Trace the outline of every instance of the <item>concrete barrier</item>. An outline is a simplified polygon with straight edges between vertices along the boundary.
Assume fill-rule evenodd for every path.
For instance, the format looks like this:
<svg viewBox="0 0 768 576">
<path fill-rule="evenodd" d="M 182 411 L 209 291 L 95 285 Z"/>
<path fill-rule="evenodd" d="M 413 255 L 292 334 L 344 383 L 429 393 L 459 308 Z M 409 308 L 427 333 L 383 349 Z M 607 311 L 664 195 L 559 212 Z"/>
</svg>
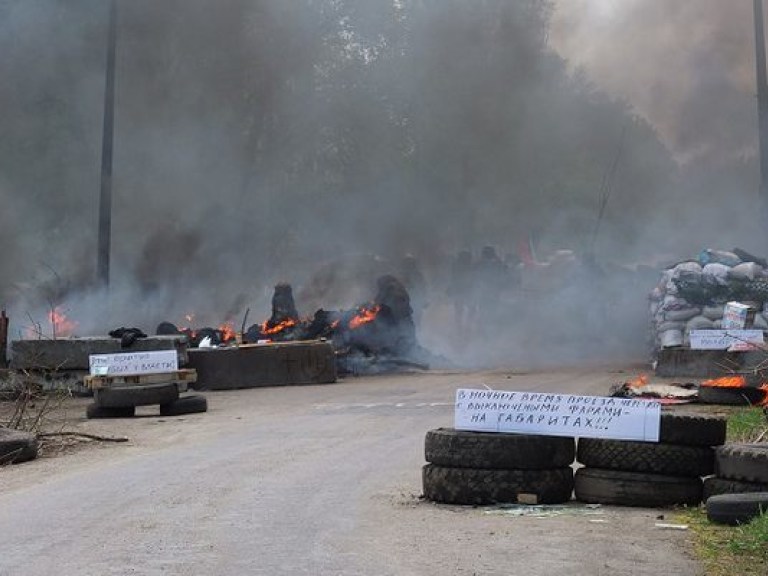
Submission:
<svg viewBox="0 0 768 576">
<path fill-rule="evenodd" d="M 259 345 L 244 345 L 239 347 L 223 348 L 193 349 L 189 350 L 189 367 L 197 370 L 197 382 L 191 386 L 198 390 L 218 390 L 293 385 L 323 384 L 336 382 L 337 376 L 334 350 L 330 343 L 320 341 L 274 343 Z"/>
<path fill-rule="evenodd" d="M 112 354 L 124 352 L 139 352 L 177 349 L 179 356 L 179 366 L 185 366 L 188 362 L 186 336 L 154 336 L 137 339 L 130 348 L 121 349 L 120 339 L 106 336 L 96 337 L 23 340 L 11 341 L 11 369 L 18 370 L 89 370 L 89 354 Z"/>
</svg>

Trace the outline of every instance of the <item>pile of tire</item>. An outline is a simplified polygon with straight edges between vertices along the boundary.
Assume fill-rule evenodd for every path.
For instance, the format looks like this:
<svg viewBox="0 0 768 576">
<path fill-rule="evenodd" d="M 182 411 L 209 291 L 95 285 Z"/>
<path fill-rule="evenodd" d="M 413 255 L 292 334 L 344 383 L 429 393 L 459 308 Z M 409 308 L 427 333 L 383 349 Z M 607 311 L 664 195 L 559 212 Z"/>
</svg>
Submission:
<svg viewBox="0 0 768 576">
<path fill-rule="evenodd" d="M 94 402 L 88 405 L 86 409 L 86 417 L 90 419 L 129 418 L 135 416 L 137 406 L 146 406 L 160 404 L 160 416 L 171 416 L 207 412 L 207 400 L 204 395 L 194 394 L 180 395 L 177 383 L 140 386 L 128 386 L 101 388 L 94 391 Z"/>
<path fill-rule="evenodd" d="M 704 498 L 705 502 L 714 496 L 727 494 L 744 493 L 768 492 L 768 443 L 752 444 L 735 443 L 718 447 L 715 453 L 715 475 L 704 479 Z"/>
<path fill-rule="evenodd" d="M 449 427 L 427 431 L 425 442 L 425 458 L 427 462 L 422 471 L 424 498 L 440 503 L 470 505 L 481 505 L 507 503 L 556 504 L 569 502 L 573 491 L 573 470 L 571 466 L 575 456 L 575 438 L 518 434 L 473 432 L 456 430 Z"/>
<path fill-rule="evenodd" d="M 716 451 L 715 462 L 715 476 L 704 479 L 704 496 L 708 519 L 713 522 L 722 524 L 735 525 L 746 523 L 761 514 L 768 513 L 768 443 L 753 444 L 737 443 L 719 447 Z"/>
<path fill-rule="evenodd" d="M 663 507 L 677 505 L 699 505 L 703 495 L 702 477 L 712 474 L 715 464 L 714 446 L 720 446 L 725 442 L 726 422 L 724 418 L 702 415 L 662 412 L 659 443 L 587 438 L 578 439 L 577 461 L 585 466 L 575 473 L 575 498 L 584 503 L 648 507 Z"/>
</svg>

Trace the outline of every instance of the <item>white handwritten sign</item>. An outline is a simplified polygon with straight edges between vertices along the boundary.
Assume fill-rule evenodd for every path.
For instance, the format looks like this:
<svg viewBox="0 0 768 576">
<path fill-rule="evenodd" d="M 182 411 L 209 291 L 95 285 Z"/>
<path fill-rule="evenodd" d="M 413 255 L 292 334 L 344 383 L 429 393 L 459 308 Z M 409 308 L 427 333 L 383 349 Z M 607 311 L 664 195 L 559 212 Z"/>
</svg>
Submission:
<svg viewBox="0 0 768 576">
<path fill-rule="evenodd" d="M 173 372 L 178 370 L 178 356 L 176 350 L 164 350 L 160 351 L 89 355 L 90 375 L 132 375 Z"/>
<path fill-rule="evenodd" d="M 719 330 L 712 329 L 708 330 L 692 330 L 690 333 L 690 349 L 705 350 L 753 350 L 761 347 L 764 343 L 764 335 L 762 330 Z"/>
<path fill-rule="evenodd" d="M 660 425 L 661 405 L 653 401 L 593 396 L 468 389 L 460 389 L 456 392 L 455 415 L 455 428 L 459 430 L 511 433 L 519 433 L 574 437 L 608 438 L 626 440 L 658 442 Z"/>
</svg>

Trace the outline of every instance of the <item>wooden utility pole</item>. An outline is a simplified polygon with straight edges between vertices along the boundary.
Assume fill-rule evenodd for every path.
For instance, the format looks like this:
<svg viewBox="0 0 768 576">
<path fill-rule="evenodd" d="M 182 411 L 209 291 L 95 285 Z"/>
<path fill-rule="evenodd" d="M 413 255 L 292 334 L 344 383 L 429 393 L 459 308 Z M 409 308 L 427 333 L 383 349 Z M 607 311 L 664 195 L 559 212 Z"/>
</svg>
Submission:
<svg viewBox="0 0 768 576">
<path fill-rule="evenodd" d="M 8 333 L 9 319 L 4 310 L 0 310 L 0 369 L 7 367 L 7 355 Z"/>
<path fill-rule="evenodd" d="M 109 20 L 107 42 L 107 53 L 104 104 L 101 173 L 101 183 L 99 207 L 98 250 L 97 270 L 98 280 L 102 287 L 108 287 L 110 276 L 112 189 L 114 118 L 115 72 L 117 13 L 117 0 L 111 0 L 109 12 Z"/>
<path fill-rule="evenodd" d="M 756 75 L 758 102 L 758 120 L 760 164 L 761 177 L 760 186 L 760 195 L 763 206 L 764 215 L 768 215 L 768 76 L 766 70 L 766 57 L 763 12 L 763 0 L 754 0 L 755 45 L 756 63 Z"/>
</svg>

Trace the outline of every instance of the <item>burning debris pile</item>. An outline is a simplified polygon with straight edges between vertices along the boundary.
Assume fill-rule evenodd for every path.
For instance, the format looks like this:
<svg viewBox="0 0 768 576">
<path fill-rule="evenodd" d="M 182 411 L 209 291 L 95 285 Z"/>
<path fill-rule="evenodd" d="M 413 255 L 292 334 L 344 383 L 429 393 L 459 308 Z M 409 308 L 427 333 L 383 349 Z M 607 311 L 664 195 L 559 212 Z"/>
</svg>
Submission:
<svg viewBox="0 0 768 576">
<path fill-rule="evenodd" d="M 768 331 L 768 264 L 765 259 L 754 256 L 740 249 L 735 249 L 731 252 L 707 249 L 702 251 L 696 259 L 680 263 L 664 271 L 658 284 L 650 294 L 650 311 L 652 315 L 654 350 L 691 347 L 691 333 L 695 331 L 740 328 Z M 742 326 L 730 325 L 726 317 L 726 305 L 731 302 L 740 304 L 744 314 Z"/>
<path fill-rule="evenodd" d="M 291 284 L 277 284 L 272 297 L 272 314 L 268 320 L 250 326 L 242 332 L 242 344 L 257 344 L 325 339 L 332 343 L 335 350 L 339 373 L 374 373 L 390 371 L 405 367 L 425 369 L 429 367 L 430 353 L 418 344 L 409 295 L 403 284 L 395 276 L 385 275 L 377 280 L 377 294 L 371 302 L 359 305 L 350 310 L 317 310 L 312 318 L 302 318 L 297 310 Z M 191 329 L 180 328 L 169 322 L 162 322 L 157 329 L 157 334 L 186 334 L 193 346 L 216 346 L 237 343 L 239 339 L 230 322 L 216 328 Z"/>
</svg>

